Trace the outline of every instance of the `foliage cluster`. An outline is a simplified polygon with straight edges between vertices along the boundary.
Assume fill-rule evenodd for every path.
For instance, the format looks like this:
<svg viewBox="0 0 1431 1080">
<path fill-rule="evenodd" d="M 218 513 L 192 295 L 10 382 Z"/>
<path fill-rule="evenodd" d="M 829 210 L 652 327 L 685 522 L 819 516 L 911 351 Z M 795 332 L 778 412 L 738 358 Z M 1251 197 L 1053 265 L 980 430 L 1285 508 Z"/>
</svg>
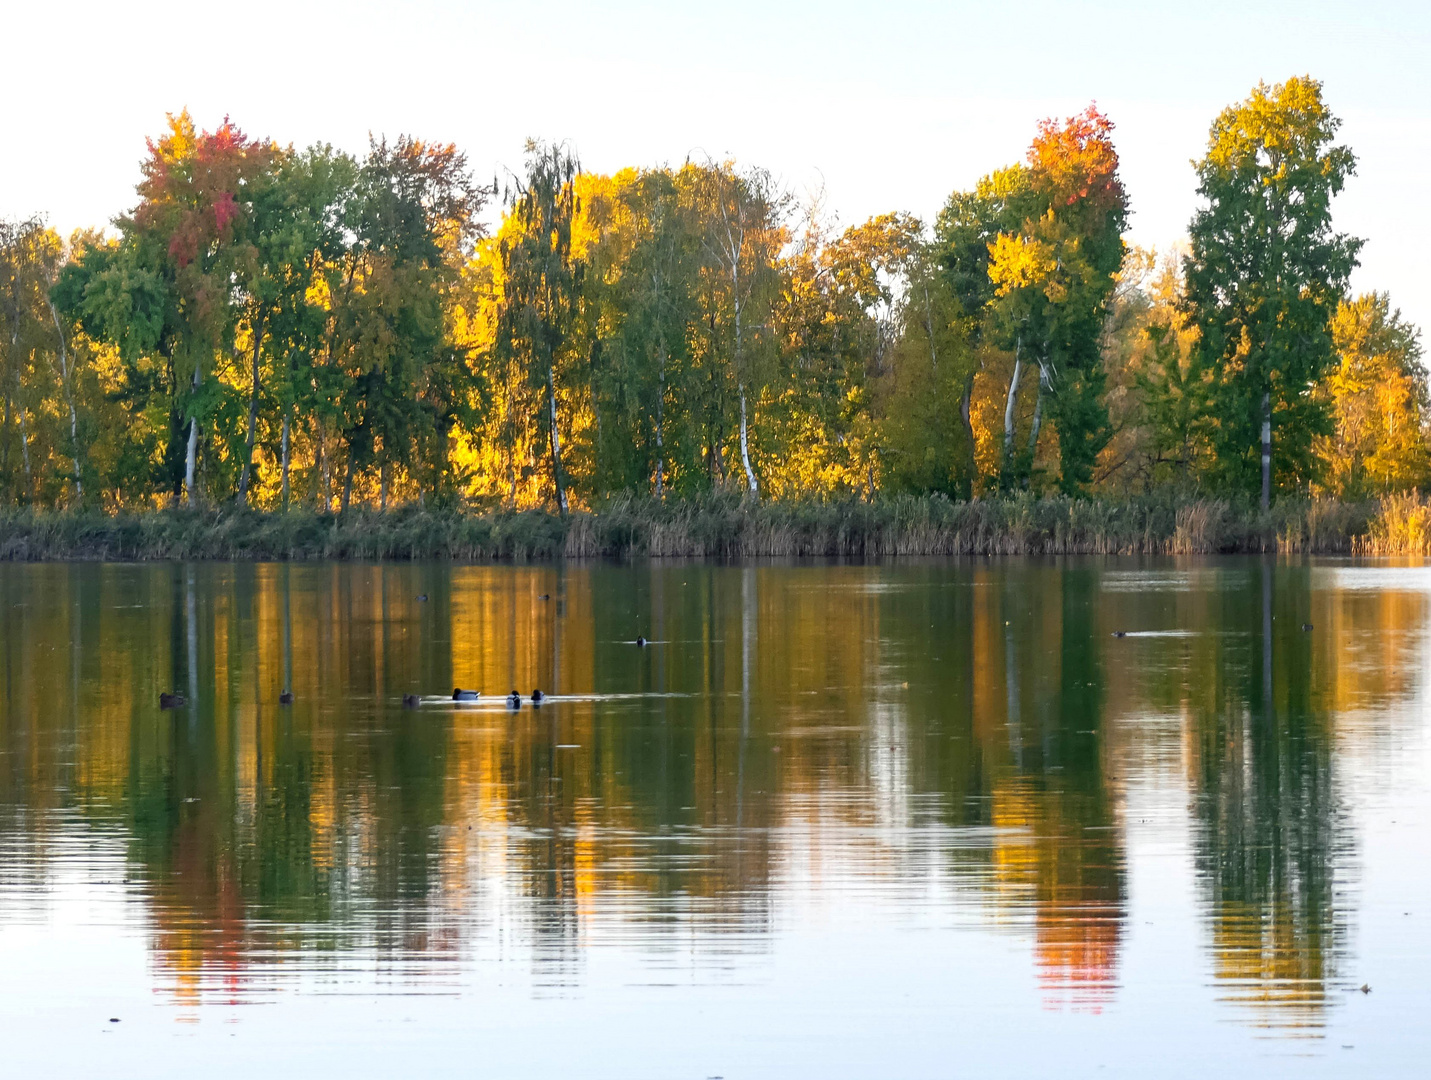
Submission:
<svg viewBox="0 0 1431 1080">
<path fill-rule="evenodd" d="M 1268 495 L 1361 500 L 1428 485 L 1431 460 L 1419 337 L 1382 294 L 1351 298 L 1346 285 L 1360 242 L 1331 229 L 1330 202 L 1356 166 L 1313 79 L 1257 89 L 1217 118 L 1197 174 L 1202 201 L 1178 258 L 1126 248 L 1128 206 L 1110 121 L 1095 108 L 1039 127 L 1025 159 L 951 195 L 932 226 L 895 212 L 841 230 L 815 205 L 801 208 L 766 171 L 710 160 L 603 175 L 584 172 L 569 147 L 530 142 L 524 171 L 503 186 L 478 184 L 455 146 L 375 138 L 361 159 L 322 145 L 300 150 L 249 137 L 228 121 L 205 133 L 183 112 L 148 146 L 134 207 L 107 232 L 79 232 L 64 242 L 38 219 L 0 225 L 0 492 L 11 506 L 120 510 L 169 505 L 342 512 L 354 506 L 501 511 L 590 509 L 623 498 L 705 500 L 725 494 L 845 506 L 900 496 L 1133 495 L 1172 489 L 1182 498 L 1243 498 L 1258 491 L 1265 442 Z M 483 225 L 500 194 L 500 222 Z"/>
</svg>

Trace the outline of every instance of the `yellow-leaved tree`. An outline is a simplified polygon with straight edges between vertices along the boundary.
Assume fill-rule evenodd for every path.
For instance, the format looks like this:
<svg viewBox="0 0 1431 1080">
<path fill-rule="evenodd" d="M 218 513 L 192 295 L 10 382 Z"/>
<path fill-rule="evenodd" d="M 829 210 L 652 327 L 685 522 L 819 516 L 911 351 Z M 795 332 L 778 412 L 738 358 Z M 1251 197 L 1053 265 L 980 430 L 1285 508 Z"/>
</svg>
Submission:
<svg viewBox="0 0 1431 1080">
<path fill-rule="evenodd" d="M 1360 498 L 1424 487 L 1431 476 L 1431 454 L 1426 427 L 1428 397 L 1418 331 L 1392 309 L 1386 293 L 1372 293 L 1341 302 L 1330 326 L 1338 361 L 1319 388 L 1330 404 L 1334 425 L 1332 434 L 1318 440 L 1317 453 L 1323 464 L 1322 491 L 1341 498 Z"/>
</svg>

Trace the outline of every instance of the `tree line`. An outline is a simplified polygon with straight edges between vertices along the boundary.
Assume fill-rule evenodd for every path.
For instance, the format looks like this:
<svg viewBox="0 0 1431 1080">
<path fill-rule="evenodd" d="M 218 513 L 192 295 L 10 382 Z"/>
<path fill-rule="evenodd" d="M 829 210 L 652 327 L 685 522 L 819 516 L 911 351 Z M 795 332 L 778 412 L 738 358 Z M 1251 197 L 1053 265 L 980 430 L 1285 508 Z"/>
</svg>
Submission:
<svg viewBox="0 0 1431 1080">
<path fill-rule="evenodd" d="M 124 507 L 237 503 L 263 508 L 596 506 L 618 494 L 689 497 L 728 487 L 767 498 L 874 498 L 881 492 L 941 493 L 957 498 L 1027 490 L 1117 494 L 1163 489 L 1273 496 L 1292 493 L 1358 498 L 1423 486 L 1431 469 L 1420 337 L 1382 294 L 1348 294 L 1361 241 L 1334 231 L 1330 204 L 1356 166 L 1315 79 L 1260 86 L 1217 117 L 1196 170 L 1200 200 L 1184 249 L 1160 256 L 1125 244 L 1129 208 L 1109 119 L 1096 109 L 1038 125 L 1025 159 L 952 194 L 932 224 L 895 212 L 841 230 L 816 199 L 800 202 L 766 170 L 713 159 L 602 175 L 584 171 L 570 146 L 530 142 L 521 174 L 480 183 L 455 145 L 375 138 L 361 157 L 322 144 L 301 150 L 248 136 L 227 119 L 211 133 L 180 112 L 146 148 L 134 207 L 106 229 L 60 237 L 39 218 L 0 222 L 0 496 L 17 505 Z"/>
</svg>

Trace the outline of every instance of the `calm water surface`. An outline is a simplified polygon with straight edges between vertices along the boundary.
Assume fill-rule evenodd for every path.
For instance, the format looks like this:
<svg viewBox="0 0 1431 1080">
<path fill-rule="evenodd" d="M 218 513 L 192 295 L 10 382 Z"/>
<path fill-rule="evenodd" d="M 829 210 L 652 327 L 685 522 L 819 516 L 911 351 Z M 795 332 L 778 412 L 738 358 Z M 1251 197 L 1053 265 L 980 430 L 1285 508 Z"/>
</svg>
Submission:
<svg viewBox="0 0 1431 1080">
<path fill-rule="evenodd" d="M 7 1076 L 469 1075 L 499 1077 L 1424 1076 L 1431 1050 L 1431 569 L 1328 562 L 1228 560 L 913 563 L 873 566 L 6 565 L 0 568 L 0 1028 Z M 511 688 L 552 694 L 540 709 L 503 707 Z M 161 712 L 159 692 L 185 693 L 187 707 Z M 453 704 L 452 686 L 482 689 L 478 703 Z"/>
</svg>

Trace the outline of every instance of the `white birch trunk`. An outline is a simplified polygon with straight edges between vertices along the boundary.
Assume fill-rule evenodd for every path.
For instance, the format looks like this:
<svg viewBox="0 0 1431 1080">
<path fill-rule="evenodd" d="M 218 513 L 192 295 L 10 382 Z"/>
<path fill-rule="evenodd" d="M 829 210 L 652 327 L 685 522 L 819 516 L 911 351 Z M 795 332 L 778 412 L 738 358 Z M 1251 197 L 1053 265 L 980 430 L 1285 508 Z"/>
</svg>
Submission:
<svg viewBox="0 0 1431 1080">
<path fill-rule="evenodd" d="M 198 424 L 196 416 L 191 415 L 191 419 L 186 452 L 185 480 L 187 505 L 192 509 L 196 504 L 195 482 L 198 433 Z M 201 383 L 201 369 L 196 365 L 192 381 L 192 390 L 196 393 Z"/>
<path fill-rule="evenodd" d="M 1036 449 L 1041 425 L 1041 415 L 1045 389 L 1047 385 L 1047 370 L 1044 362 L 1039 361 L 1039 378 L 1037 389 L 1036 402 L 1032 420 L 1028 447 L 1031 460 Z"/>
<path fill-rule="evenodd" d="M 748 448 L 748 438 L 746 396 L 743 384 L 739 388 L 740 410 L 740 420 L 739 439 L 742 463 L 746 476 L 750 493 L 758 496 L 758 484 L 752 468 Z"/>
<path fill-rule="evenodd" d="M 1004 419 L 1004 457 L 1006 467 L 1012 463 L 1014 435 L 1016 400 L 1022 373 L 1021 338 L 1016 342 L 1016 352 L 1015 363 L 1007 395 Z"/>
</svg>

